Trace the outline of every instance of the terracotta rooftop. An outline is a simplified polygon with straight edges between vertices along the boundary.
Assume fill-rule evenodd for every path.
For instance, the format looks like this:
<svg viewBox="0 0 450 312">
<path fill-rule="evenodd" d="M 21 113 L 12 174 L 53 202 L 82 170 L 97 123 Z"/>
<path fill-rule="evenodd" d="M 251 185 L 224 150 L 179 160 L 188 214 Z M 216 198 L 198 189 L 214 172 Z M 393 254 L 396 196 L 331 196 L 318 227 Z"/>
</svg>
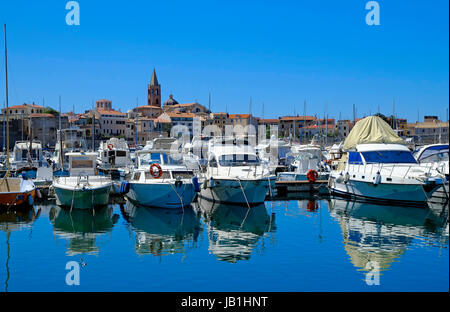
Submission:
<svg viewBox="0 0 450 312">
<path fill-rule="evenodd" d="M 44 107 L 39 105 L 33 104 L 22 104 L 24 105 L 20 105 L 10 106 L 7 108 L 12 109 L 29 108 L 40 108 L 44 109 Z"/>
<path fill-rule="evenodd" d="M 106 110 L 101 108 L 97 108 L 96 111 L 98 114 L 103 115 L 119 115 L 121 116 L 126 115 L 126 114 L 119 111 L 113 110 Z"/>
<path fill-rule="evenodd" d="M 304 127 L 300 128 L 302 129 L 325 129 L 323 128 L 334 129 L 335 127 L 335 125 L 313 125 Z"/>
<path fill-rule="evenodd" d="M 30 117 L 34 118 L 38 117 L 37 118 L 41 117 L 52 118 L 56 117 L 52 114 L 42 113 L 34 113 L 29 115 L 31 116 Z"/>
<path fill-rule="evenodd" d="M 312 120 L 312 121 L 316 120 L 316 117 L 312 116 L 284 116 L 279 118 L 281 122 L 282 121 L 286 121 L 303 120 Z"/>
<path fill-rule="evenodd" d="M 263 124 L 261 123 L 268 124 L 276 124 L 274 123 L 279 124 L 280 122 L 280 120 L 278 119 L 261 119 L 260 118 L 259 123 Z"/>
<path fill-rule="evenodd" d="M 246 119 L 251 117 L 251 114 L 230 114 L 229 117 L 231 119 L 244 118 Z"/>
<path fill-rule="evenodd" d="M 166 113 L 169 117 L 178 118 L 191 118 L 196 117 L 196 114 L 192 113 L 186 113 L 172 112 L 168 112 Z"/>
</svg>

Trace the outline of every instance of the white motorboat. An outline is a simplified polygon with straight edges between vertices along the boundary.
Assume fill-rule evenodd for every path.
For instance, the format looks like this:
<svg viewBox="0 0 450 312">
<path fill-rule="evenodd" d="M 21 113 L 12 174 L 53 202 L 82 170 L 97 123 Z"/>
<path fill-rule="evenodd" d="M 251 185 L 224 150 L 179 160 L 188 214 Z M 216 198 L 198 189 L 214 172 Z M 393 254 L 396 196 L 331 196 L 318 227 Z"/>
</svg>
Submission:
<svg viewBox="0 0 450 312">
<path fill-rule="evenodd" d="M 429 169 L 435 170 L 444 175 L 445 179 L 443 186 L 436 191 L 433 196 L 429 201 L 435 203 L 440 203 L 444 204 L 448 203 L 450 191 L 449 190 L 449 143 L 445 144 L 437 144 L 427 145 L 422 147 L 418 149 L 413 153 L 420 165 L 425 167 Z"/>
<path fill-rule="evenodd" d="M 133 163 L 131 159 L 130 152 L 126 140 L 122 138 L 113 138 L 101 143 L 98 152 L 97 162 L 99 169 L 124 169 L 132 167 Z"/>
<path fill-rule="evenodd" d="M 92 152 L 88 153 L 80 152 L 65 153 L 69 159 L 69 166 L 70 176 L 66 177 L 56 177 L 53 182 L 53 187 L 55 191 L 56 199 L 56 203 L 61 206 L 65 206 L 78 209 L 85 209 L 108 204 L 112 183 L 108 177 L 95 175 L 95 162 L 97 154 Z"/>
<path fill-rule="evenodd" d="M 427 145 L 420 148 L 414 151 L 414 156 L 418 162 L 422 165 L 435 169 L 441 173 L 446 175 L 447 181 L 449 176 L 449 143 L 445 144 L 437 144 Z"/>
<path fill-rule="evenodd" d="M 208 164 L 204 176 L 205 180 L 201 187 L 200 196 L 206 199 L 218 202 L 249 205 L 255 205 L 264 202 L 266 195 L 274 190 L 276 176 L 270 173 L 270 169 L 261 162 L 255 151 L 250 145 L 230 144 L 223 140 L 217 139 L 209 148 Z"/>
<path fill-rule="evenodd" d="M 296 158 L 292 163 L 290 167 L 294 169 L 290 172 L 278 172 L 278 181 L 307 181 L 314 182 L 317 180 L 328 180 L 329 172 L 329 168 L 324 161 L 325 160 L 320 146 L 314 145 L 299 145 L 301 146 L 296 146 L 295 151 Z M 311 173 L 316 174 L 315 178 L 312 177 Z"/>
<path fill-rule="evenodd" d="M 282 168 L 290 165 L 294 158 L 292 151 L 292 147 L 290 143 L 283 140 L 279 140 L 273 135 L 270 140 L 264 140 L 258 144 L 255 148 L 258 156 L 262 162 L 268 165 L 272 172 L 278 173 L 278 172 L 283 170 Z"/>
<path fill-rule="evenodd" d="M 435 170 L 419 165 L 408 148 L 402 144 L 403 140 L 396 135 L 386 122 L 378 117 L 372 116 L 359 121 L 352 130 L 344 143 L 344 149 L 347 153 L 343 156 L 337 169 L 330 172 L 329 186 L 331 193 L 356 198 L 401 205 L 426 205 L 429 198 L 442 184 L 445 177 Z"/>
<path fill-rule="evenodd" d="M 198 180 L 193 171 L 188 169 L 183 162 L 183 155 L 180 153 L 172 153 L 170 147 L 175 139 L 159 138 L 155 138 L 154 141 L 150 142 L 141 150 L 137 152 L 138 168 L 133 171 L 129 182 L 123 182 L 122 192 L 126 194 L 127 198 L 137 204 L 148 207 L 169 208 L 181 208 L 191 204 L 199 188 Z"/>
<path fill-rule="evenodd" d="M 43 158 L 42 150 L 42 146 L 40 142 L 35 141 L 31 143 L 31 149 L 29 141 L 16 141 L 15 146 L 14 144 L 13 154 L 10 161 L 12 171 L 13 170 L 19 171 L 23 168 L 37 168 L 42 166 L 45 162 Z M 28 177 L 33 178 L 33 175 Z M 34 177 L 36 172 L 34 171 Z M 29 154 L 31 150 L 31 155 Z"/>
</svg>

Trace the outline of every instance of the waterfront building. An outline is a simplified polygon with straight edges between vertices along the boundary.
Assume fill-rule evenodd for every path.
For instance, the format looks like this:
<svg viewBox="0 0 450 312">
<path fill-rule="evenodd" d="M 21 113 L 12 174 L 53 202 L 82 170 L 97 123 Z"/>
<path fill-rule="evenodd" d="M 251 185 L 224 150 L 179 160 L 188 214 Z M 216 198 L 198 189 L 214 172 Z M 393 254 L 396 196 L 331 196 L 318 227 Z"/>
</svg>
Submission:
<svg viewBox="0 0 450 312">
<path fill-rule="evenodd" d="M 449 122 L 443 122 L 438 119 L 437 116 L 425 116 L 423 122 L 416 122 L 414 125 L 414 135 L 416 143 L 423 144 L 427 144 L 443 142 L 449 142 Z"/>
<path fill-rule="evenodd" d="M 347 136 L 353 127 L 353 122 L 349 120 L 338 120 L 335 126 L 336 128 L 336 135 L 339 140 L 344 140 Z"/>
<path fill-rule="evenodd" d="M 126 127 L 125 123 L 126 119 L 126 114 L 119 111 L 114 110 L 112 107 L 112 102 L 108 100 L 104 99 L 96 102 L 96 110 L 95 108 L 96 119 L 98 119 L 100 124 L 101 134 L 104 137 L 114 137 L 112 136 L 121 137 L 125 137 L 125 133 Z"/>
<path fill-rule="evenodd" d="M 300 137 L 301 128 L 307 126 L 312 125 L 316 123 L 316 117 L 312 116 L 284 116 L 279 118 L 280 120 L 280 125 L 279 130 L 282 137 Z"/>
<path fill-rule="evenodd" d="M 45 108 L 43 106 L 37 105 L 33 102 L 32 104 L 27 104 L 11 106 L 8 108 L 8 112 L 9 120 L 20 119 L 24 119 L 28 118 L 30 114 L 39 113 L 44 113 Z M 4 114 L 7 108 L 3 108 L 2 110 L 2 114 Z"/>
</svg>

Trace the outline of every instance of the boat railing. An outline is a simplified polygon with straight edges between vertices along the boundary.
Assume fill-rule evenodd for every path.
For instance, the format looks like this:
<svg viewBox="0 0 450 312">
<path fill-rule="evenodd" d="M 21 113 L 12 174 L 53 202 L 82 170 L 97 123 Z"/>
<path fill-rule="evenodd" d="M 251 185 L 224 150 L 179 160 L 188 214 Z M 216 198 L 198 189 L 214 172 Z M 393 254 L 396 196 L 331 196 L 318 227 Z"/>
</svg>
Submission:
<svg viewBox="0 0 450 312">
<path fill-rule="evenodd" d="M 346 161 L 338 161 L 338 169 L 340 164 L 342 164 L 343 168 L 347 168 L 348 163 L 348 170 L 351 171 L 363 174 L 373 174 L 379 172 L 387 171 L 389 177 L 392 177 L 393 173 L 399 169 L 406 169 L 402 177 L 404 179 L 406 178 L 411 169 L 420 165 L 413 163 L 387 163 L 369 162 L 357 164 L 351 164 Z M 428 166 L 426 174 L 428 177 L 431 173 L 432 168 Z"/>
</svg>

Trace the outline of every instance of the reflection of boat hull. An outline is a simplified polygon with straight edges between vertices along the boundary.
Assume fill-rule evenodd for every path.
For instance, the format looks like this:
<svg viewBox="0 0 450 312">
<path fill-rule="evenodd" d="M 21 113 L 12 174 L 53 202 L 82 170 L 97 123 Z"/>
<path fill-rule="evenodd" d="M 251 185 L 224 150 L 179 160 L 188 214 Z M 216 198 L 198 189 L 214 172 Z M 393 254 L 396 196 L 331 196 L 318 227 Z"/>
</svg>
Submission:
<svg viewBox="0 0 450 312">
<path fill-rule="evenodd" d="M 73 189 L 60 187 L 54 184 L 54 188 L 56 197 L 56 201 L 57 205 L 71 207 L 77 209 L 83 209 L 92 208 L 98 206 L 103 206 L 108 204 L 109 197 L 111 186 L 111 184 L 107 184 L 103 186 L 95 188 L 79 189 Z"/>
<path fill-rule="evenodd" d="M 201 187 L 200 196 L 205 199 L 215 202 L 235 204 L 245 204 L 256 205 L 264 202 L 267 194 L 271 190 L 273 191 L 273 186 L 276 178 L 268 179 L 244 180 L 239 181 L 235 179 L 216 179 L 212 182 L 207 180 Z M 269 190 L 269 185 L 271 189 Z"/>
<path fill-rule="evenodd" d="M 347 197 L 361 199 L 369 201 L 381 202 L 389 204 L 406 205 L 426 205 L 427 200 L 427 196 L 422 185 L 420 184 L 390 184 L 380 183 L 376 185 L 372 183 L 352 180 L 350 180 L 346 183 L 343 181 L 339 183 L 335 177 L 330 177 L 329 187 L 332 194 Z"/>
<path fill-rule="evenodd" d="M 240 260 L 248 260 L 259 241 L 265 234 L 276 230 L 275 223 L 274 214 L 270 215 L 268 214 L 264 204 L 257 205 L 249 208 L 245 205 L 231 205 L 219 204 L 199 198 L 198 203 L 199 208 L 205 215 L 209 227 L 208 231 L 209 251 L 222 261 L 233 262 Z"/>
<path fill-rule="evenodd" d="M 190 206 L 186 209 L 172 209 L 150 208 L 134 205 L 131 201 L 127 201 L 125 209 L 122 212 L 125 219 L 132 225 L 136 239 L 135 246 L 137 254 L 145 254 L 164 255 L 185 252 L 188 241 L 196 241 L 198 236 L 200 226 L 199 219 Z"/>
<path fill-rule="evenodd" d="M 130 190 L 126 196 L 134 202 L 140 205 L 149 207 L 170 208 L 178 208 L 190 205 L 195 197 L 195 192 L 194 187 L 191 181 L 185 181 L 180 185 L 177 186 L 175 182 L 171 181 L 166 183 L 159 182 L 151 183 L 146 183 L 130 182 Z"/>
</svg>

